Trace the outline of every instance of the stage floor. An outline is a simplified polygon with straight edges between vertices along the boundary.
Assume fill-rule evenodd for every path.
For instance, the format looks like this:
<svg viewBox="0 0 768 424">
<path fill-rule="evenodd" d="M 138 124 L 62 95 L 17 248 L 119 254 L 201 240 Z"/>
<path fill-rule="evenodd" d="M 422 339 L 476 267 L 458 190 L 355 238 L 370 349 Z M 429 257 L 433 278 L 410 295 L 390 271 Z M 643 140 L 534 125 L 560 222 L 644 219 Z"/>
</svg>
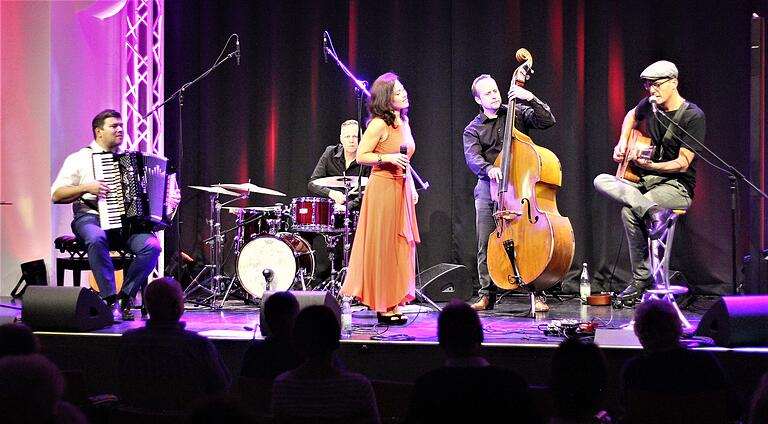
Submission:
<svg viewBox="0 0 768 424">
<path fill-rule="evenodd" d="M 486 344 L 505 345 L 535 344 L 556 345 L 562 341 L 564 333 L 581 337 L 590 337 L 590 333 L 574 327 L 579 323 L 593 323 L 596 328 L 607 330 L 622 330 L 632 334 L 630 325 L 634 309 L 617 309 L 610 306 L 582 306 L 578 299 L 568 297 L 562 298 L 548 297 L 549 311 L 536 313 L 534 318 L 526 316 L 529 309 L 527 296 L 517 294 L 509 294 L 501 299 L 494 310 L 480 312 Z M 198 332 L 216 340 L 249 340 L 261 337 L 259 322 L 260 309 L 257 305 L 235 300 L 227 302 L 223 308 L 215 309 L 188 303 L 183 318 L 187 329 Z M 353 341 L 425 342 L 437 343 L 436 333 L 438 312 L 423 303 L 415 303 L 402 308 L 408 319 L 407 325 L 389 326 L 378 324 L 375 313 L 360 306 L 353 307 Z M 682 311 L 693 326 L 689 332 L 693 332 L 702 315 L 718 297 L 699 297 Z M 88 332 L 91 336 L 119 335 L 132 328 L 143 326 L 139 311 L 134 309 L 135 321 L 125 321 L 100 330 Z M 2 297 L 1 304 L 9 307 L 0 308 L 0 315 L 20 318 L 22 301 Z M 629 336 L 623 347 L 636 347 Z M 42 334 L 69 334 L 57 332 L 42 332 Z"/>
</svg>

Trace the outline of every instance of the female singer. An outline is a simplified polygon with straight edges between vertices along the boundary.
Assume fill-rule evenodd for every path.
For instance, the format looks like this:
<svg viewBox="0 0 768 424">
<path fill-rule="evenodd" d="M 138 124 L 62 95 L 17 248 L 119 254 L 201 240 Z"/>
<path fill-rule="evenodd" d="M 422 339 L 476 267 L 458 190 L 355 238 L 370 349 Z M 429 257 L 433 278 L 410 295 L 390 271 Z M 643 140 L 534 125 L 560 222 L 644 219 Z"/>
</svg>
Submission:
<svg viewBox="0 0 768 424">
<path fill-rule="evenodd" d="M 406 324 L 407 318 L 399 312 L 399 307 L 414 299 L 415 288 L 416 244 L 420 242 L 415 210 L 418 197 L 408 165 L 415 148 L 407 115 L 409 104 L 406 90 L 394 73 L 385 73 L 375 80 L 371 90 L 371 97 L 368 104 L 369 122 L 358 149 L 356 159 L 358 163 L 372 166 L 370 178 L 364 195 L 347 275 L 341 291 L 343 295 L 355 297 L 376 312 L 380 323 L 392 325 Z"/>
</svg>

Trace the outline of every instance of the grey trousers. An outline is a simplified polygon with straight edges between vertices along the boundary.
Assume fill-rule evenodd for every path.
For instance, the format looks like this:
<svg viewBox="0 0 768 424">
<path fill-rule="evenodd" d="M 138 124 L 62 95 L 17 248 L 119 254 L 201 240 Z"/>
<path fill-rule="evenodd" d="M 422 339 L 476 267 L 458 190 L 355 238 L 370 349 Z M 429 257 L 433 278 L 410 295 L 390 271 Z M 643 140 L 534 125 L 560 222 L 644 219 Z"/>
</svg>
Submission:
<svg viewBox="0 0 768 424">
<path fill-rule="evenodd" d="M 478 180 L 474 192 L 476 215 L 477 245 L 478 252 L 477 259 L 480 288 L 478 292 L 479 296 L 486 296 L 496 293 L 497 288 L 490 278 L 487 265 L 487 247 L 489 236 L 496 228 L 496 224 L 493 217 L 494 209 L 493 201 L 491 198 L 489 181 L 485 180 Z"/>
<path fill-rule="evenodd" d="M 608 174 L 600 174 L 594 180 L 594 187 L 598 192 L 622 205 L 621 216 L 628 242 L 630 259 L 633 273 L 632 283 L 641 286 L 647 285 L 651 280 L 650 264 L 647 239 L 648 235 L 643 218 L 650 207 L 656 205 L 663 208 L 672 209 L 688 209 L 692 201 L 686 189 L 678 180 L 656 175 L 643 176 L 639 183 L 631 183 Z"/>
</svg>

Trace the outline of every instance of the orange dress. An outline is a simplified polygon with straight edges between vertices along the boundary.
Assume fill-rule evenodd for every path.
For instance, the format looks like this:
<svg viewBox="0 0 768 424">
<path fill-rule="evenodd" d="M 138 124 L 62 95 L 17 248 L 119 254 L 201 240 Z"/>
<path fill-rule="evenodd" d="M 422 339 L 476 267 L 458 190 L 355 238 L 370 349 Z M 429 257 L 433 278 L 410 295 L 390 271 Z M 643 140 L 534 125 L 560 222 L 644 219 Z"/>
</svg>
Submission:
<svg viewBox="0 0 768 424">
<path fill-rule="evenodd" d="M 416 244 L 420 242 L 410 178 L 398 165 L 386 163 L 373 166 L 363 199 L 347 274 L 340 292 L 346 296 L 353 296 L 374 311 L 384 312 L 415 299 Z M 407 154 L 410 159 L 416 147 L 408 125 L 405 121 L 399 128 L 388 127 L 388 138 L 378 143 L 372 153 L 381 154 L 399 153 L 401 144 L 407 146 Z"/>
</svg>

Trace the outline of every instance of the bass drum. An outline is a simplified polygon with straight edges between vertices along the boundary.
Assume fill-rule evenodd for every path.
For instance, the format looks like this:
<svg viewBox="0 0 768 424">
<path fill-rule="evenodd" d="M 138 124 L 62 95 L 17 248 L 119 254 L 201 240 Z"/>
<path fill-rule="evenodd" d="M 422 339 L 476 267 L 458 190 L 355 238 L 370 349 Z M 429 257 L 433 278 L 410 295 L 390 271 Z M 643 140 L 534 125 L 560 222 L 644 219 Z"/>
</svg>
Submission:
<svg viewBox="0 0 768 424">
<path fill-rule="evenodd" d="M 237 263 L 237 274 L 244 289 L 253 296 L 261 298 L 267 286 L 266 280 L 263 273 L 265 269 L 271 270 L 274 276 L 269 289 L 275 291 L 284 291 L 290 289 L 300 271 L 303 270 L 303 277 L 309 280 L 313 277 L 315 268 L 315 258 L 310 244 L 304 238 L 292 233 L 279 233 L 275 235 L 264 235 L 256 237 L 245 245 L 240 253 Z"/>
</svg>

